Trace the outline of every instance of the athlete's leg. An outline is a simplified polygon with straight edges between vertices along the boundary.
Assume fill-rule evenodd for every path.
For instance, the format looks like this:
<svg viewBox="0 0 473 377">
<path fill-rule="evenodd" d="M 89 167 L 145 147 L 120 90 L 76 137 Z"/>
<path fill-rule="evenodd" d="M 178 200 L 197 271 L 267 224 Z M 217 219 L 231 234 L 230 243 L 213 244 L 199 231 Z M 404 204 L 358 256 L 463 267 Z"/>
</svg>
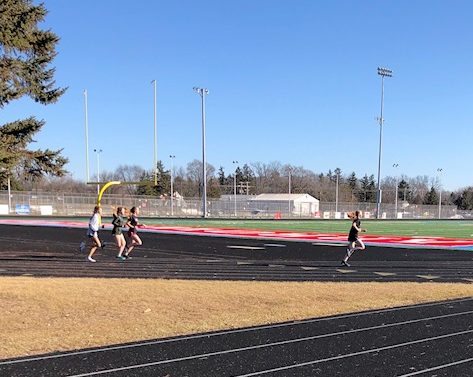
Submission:
<svg viewBox="0 0 473 377">
<path fill-rule="evenodd" d="M 351 256 L 355 250 L 354 248 L 355 246 L 355 242 L 349 241 L 347 250 L 346 255 L 342 262 L 343 264 L 347 265 L 347 262 L 348 260 Z"/>
<path fill-rule="evenodd" d="M 98 247 L 101 247 L 101 243 L 99 238 L 98 237 L 97 233 L 96 233 L 91 237 L 92 245 L 89 254 L 87 258 L 90 262 L 96 262 L 96 260 L 92 258 Z"/>
<path fill-rule="evenodd" d="M 131 236 L 132 241 L 131 246 L 129 246 L 128 250 L 125 254 L 125 256 L 128 256 L 134 248 L 136 246 L 140 246 L 142 245 L 142 241 L 137 233 L 133 233 Z"/>
<path fill-rule="evenodd" d="M 354 248 L 357 250 L 363 250 L 365 249 L 365 245 L 361 239 L 357 239 L 355 243 L 357 246 Z"/>
</svg>

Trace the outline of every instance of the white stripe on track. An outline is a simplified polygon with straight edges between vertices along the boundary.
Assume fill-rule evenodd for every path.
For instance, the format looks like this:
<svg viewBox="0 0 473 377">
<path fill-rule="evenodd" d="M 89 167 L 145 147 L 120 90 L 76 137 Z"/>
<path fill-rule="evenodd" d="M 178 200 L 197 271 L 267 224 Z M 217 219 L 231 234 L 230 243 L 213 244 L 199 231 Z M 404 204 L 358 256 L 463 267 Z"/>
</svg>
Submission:
<svg viewBox="0 0 473 377">
<path fill-rule="evenodd" d="M 456 313 L 452 314 L 419 319 L 406 321 L 398 323 L 379 325 L 366 328 L 338 332 L 326 334 L 322 334 L 308 337 L 262 344 L 258 345 L 225 350 L 196 355 L 189 356 L 173 359 L 163 360 L 142 364 L 140 364 L 88 373 L 77 375 L 67 376 L 70 377 L 78 377 L 89 376 L 127 370 L 172 363 L 182 361 L 204 358 L 238 352 L 258 349 L 269 348 L 275 346 L 290 344 L 313 340 L 320 339 L 349 334 L 380 329 L 384 328 L 393 327 L 425 321 L 458 316 L 462 315 L 473 314 L 473 310 L 468 312 Z M 469 330 L 465 332 L 473 332 L 473 330 Z M 413 343 L 421 341 L 419 339 Z M 369 350 L 372 352 L 375 350 Z"/>
<path fill-rule="evenodd" d="M 351 357 L 356 356 L 398 348 L 411 345 L 434 340 L 442 339 L 455 336 L 473 333 L 473 329 L 465 331 L 439 336 L 412 341 L 374 349 L 351 353 L 349 354 L 343 355 L 301 363 L 283 367 L 270 369 L 252 373 L 242 375 L 234 376 L 232 377 L 249 377 L 261 375 L 279 371 L 287 370 L 321 363 L 331 361 L 338 360 Z M 67 376 L 72 377 L 88 376 L 88 374 L 78 376 Z"/>
<path fill-rule="evenodd" d="M 258 326 L 240 329 L 219 331 L 211 333 L 204 333 L 168 339 L 163 339 L 152 341 L 122 345 L 111 346 L 93 349 L 69 352 L 45 356 L 40 356 L 0 362 L 0 365 L 6 365 L 27 362 L 43 360 L 94 353 L 138 347 L 184 341 L 192 339 L 207 338 L 237 333 L 243 333 L 292 326 L 309 324 L 319 322 L 323 322 L 369 315 L 386 313 L 418 308 L 447 305 L 471 301 L 473 301 L 473 297 L 441 302 L 418 304 L 393 308 L 379 309 L 357 313 L 342 314 L 342 315 L 304 320 L 295 320 L 295 321 L 269 325 Z"/>
<path fill-rule="evenodd" d="M 471 333 L 473 333 L 473 329 L 460 332 L 422 339 L 368 350 L 342 355 L 297 364 L 255 372 L 248 374 L 233 376 L 234 377 L 249 377 L 285 370 L 331 361 L 377 352 L 430 341 L 440 339 Z M 131 370 L 176 362 L 208 357 L 240 351 L 248 350 L 256 348 L 262 348 L 270 345 L 260 345 L 262 346 L 244 348 L 211 353 L 174 359 L 135 365 L 117 368 L 75 375 L 69 375 L 66 377 L 85 377 L 106 374 L 128 370 Z M 289 342 L 279 342 L 284 344 Z"/>
<path fill-rule="evenodd" d="M 266 248 L 262 247 L 254 246 L 236 245 L 228 245 L 227 248 L 234 249 L 252 250 L 263 250 Z"/>
<path fill-rule="evenodd" d="M 447 368 L 453 366 L 460 365 L 464 363 L 473 362 L 473 358 L 468 358 L 470 359 L 466 359 L 446 364 L 441 365 L 434 367 L 418 371 L 410 373 L 397 376 L 398 377 L 408 377 L 417 375 L 437 370 Z"/>
</svg>

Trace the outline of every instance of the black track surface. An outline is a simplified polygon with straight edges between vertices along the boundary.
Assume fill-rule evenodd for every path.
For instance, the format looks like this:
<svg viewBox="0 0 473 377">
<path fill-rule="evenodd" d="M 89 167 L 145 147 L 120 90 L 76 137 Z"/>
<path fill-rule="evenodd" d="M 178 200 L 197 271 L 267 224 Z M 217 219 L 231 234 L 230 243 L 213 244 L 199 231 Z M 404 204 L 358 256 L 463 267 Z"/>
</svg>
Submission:
<svg viewBox="0 0 473 377">
<path fill-rule="evenodd" d="M 96 376 L 131 377 L 136 376 L 180 377 L 187 376 L 230 376 L 239 377 L 262 376 L 399 376 L 473 376 L 473 298 L 461 300 L 388 309 L 294 322 L 121 345 L 102 348 L 0 361 L 0 376 L 20 377 L 63 376 L 75 377 Z M 472 254 L 468 251 L 381 248 L 370 247 L 353 255 L 350 268 L 343 268 L 338 264 L 344 255 L 344 248 L 309 243 L 141 233 L 144 245 L 136 249 L 131 260 L 120 262 L 115 259 L 116 248 L 110 245 L 96 253 L 97 263 L 86 262 L 85 253 L 78 252 L 78 245 L 84 233 L 83 229 L 11 226 L 0 226 L 0 275 L 120 277 L 200 279 L 329 281 L 410 281 L 473 282 Z M 111 242 L 109 231 L 103 231 L 104 239 Z"/>
<path fill-rule="evenodd" d="M 142 232 L 143 246 L 134 249 L 131 260 L 121 262 L 115 258 L 117 250 L 112 241 L 110 231 L 102 231 L 101 236 L 108 244 L 105 250 L 99 250 L 95 255 L 97 263 L 86 262 L 86 253 L 79 253 L 78 246 L 84 235 L 84 229 L 0 225 L 0 275 L 65 276 L 90 277 L 159 278 L 294 281 L 410 281 L 469 282 L 473 281 L 472 251 L 430 249 L 399 249 L 388 247 L 369 247 L 364 251 L 356 251 L 350 260 L 351 268 L 341 267 L 340 262 L 345 253 L 345 247 L 321 245 L 304 242 L 247 239 L 148 233 Z"/>
<path fill-rule="evenodd" d="M 0 375 L 14 377 L 40 377 L 63 376 L 75 377 L 96 376 L 131 377 L 137 376 L 162 377 L 206 376 L 211 377 L 233 376 L 238 377 L 261 376 L 286 377 L 325 376 L 438 376 L 473 376 L 473 325 L 473 299 L 446 302 L 388 309 L 287 323 L 159 340 L 21 359 L 0 361 Z"/>
</svg>

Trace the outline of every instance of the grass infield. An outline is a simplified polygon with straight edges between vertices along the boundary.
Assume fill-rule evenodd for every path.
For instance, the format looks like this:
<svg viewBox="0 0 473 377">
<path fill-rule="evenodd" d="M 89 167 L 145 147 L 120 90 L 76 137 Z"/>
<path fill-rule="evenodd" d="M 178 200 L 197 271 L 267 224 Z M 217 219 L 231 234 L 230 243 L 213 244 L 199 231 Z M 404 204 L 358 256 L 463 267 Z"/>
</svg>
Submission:
<svg viewBox="0 0 473 377">
<path fill-rule="evenodd" d="M 300 282 L 262 282 L 198 281 L 127 279 L 1 277 L 0 304 L 2 311 L 0 318 L 0 359 L 68 350 L 217 330 L 323 316 L 364 310 L 455 298 L 473 296 L 473 284 L 423 283 L 342 283 Z"/>
</svg>

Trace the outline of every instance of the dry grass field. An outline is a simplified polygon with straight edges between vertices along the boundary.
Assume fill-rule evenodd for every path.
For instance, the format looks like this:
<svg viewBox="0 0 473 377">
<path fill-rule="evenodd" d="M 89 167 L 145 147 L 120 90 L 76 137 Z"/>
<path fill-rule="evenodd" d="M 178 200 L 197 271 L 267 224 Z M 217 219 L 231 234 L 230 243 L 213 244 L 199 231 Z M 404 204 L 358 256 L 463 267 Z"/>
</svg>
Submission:
<svg viewBox="0 0 473 377">
<path fill-rule="evenodd" d="M 473 296 L 473 284 L 407 283 L 331 283 L 309 282 L 261 282 L 150 280 L 7 277 L 0 279 L 0 329 L 0 358 L 14 357 L 164 337 L 300 319 L 446 299 Z"/>
</svg>

